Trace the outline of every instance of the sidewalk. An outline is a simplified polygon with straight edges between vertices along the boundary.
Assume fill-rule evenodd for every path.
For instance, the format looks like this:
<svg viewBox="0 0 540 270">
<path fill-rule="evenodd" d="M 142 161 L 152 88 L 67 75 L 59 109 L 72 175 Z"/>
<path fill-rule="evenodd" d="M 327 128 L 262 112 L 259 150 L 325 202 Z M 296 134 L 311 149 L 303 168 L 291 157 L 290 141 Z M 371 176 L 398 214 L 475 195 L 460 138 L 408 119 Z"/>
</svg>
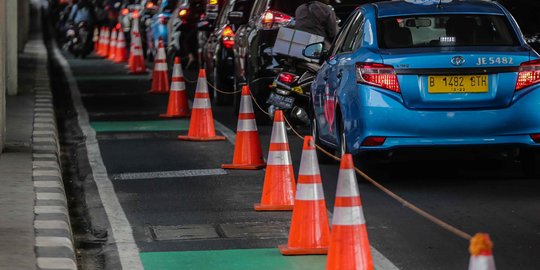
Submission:
<svg viewBox="0 0 540 270">
<path fill-rule="evenodd" d="M 6 97 L 6 146 L 0 158 L 0 269 L 76 269 L 76 261 L 69 218 L 59 162 L 60 156 L 57 131 L 47 66 L 47 54 L 41 33 L 40 11 L 36 6 L 42 2 L 34 0 L 31 13 L 32 17 L 30 38 L 19 58 L 19 95 Z"/>
</svg>

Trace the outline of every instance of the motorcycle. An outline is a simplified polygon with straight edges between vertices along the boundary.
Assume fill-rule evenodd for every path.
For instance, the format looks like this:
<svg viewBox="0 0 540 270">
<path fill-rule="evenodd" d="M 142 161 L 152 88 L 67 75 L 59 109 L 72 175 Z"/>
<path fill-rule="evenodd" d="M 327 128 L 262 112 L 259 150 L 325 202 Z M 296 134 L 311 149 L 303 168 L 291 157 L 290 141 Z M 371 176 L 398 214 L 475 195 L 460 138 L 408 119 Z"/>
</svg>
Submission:
<svg viewBox="0 0 540 270">
<path fill-rule="evenodd" d="M 75 26 L 73 25 L 69 27 L 66 33 L 67 42 L 66 43 L 67 50 L 72 53 L 75 57 L 79 57 L 84 58 L 92 51 L 91 36 L 91 30 L 89 25 L 86 21 L 82 21 Z"/>
<path fill-rule="evenodd" d="M 282 110 L 287 118 L 291 120 L 293 125 L 302 125 L 306 126 L 310 124 L 310 120 L 308 114 L 309 110 L 311 85 L 314 81 L 317 70 L 321 67 L 318 64 L 296 59 L 284 59 L 280 61 L 284 69 L 277 75 L 272 84 L 270 95 L 266 103 L 269 104 L 268 111 L 272 118 L 276 110 Z"/>
</svg>

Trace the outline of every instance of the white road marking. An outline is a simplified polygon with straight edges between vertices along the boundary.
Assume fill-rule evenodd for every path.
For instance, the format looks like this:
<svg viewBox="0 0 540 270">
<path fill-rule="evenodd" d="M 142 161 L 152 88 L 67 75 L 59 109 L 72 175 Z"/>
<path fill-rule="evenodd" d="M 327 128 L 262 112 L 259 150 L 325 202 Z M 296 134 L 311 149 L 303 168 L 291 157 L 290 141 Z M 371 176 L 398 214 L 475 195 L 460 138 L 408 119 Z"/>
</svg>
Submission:
<svg viewBox="0 0 540 270">
<path fill-rule="evenodd" d="M 83 105 L 79 90 L 76 82 L 73 76 L 70 66 L 57 47 L 54 47 L 54 53 L 66 76 L 70 90 L 74 106 L 78 116 L 78 122 L 81 129 L 86 138 L 87 155 L 92 171 L 94 180 L 112 230 L 112 237 L 111 242 L 116 244 L 122 269 L 131 270 L 144 270 L 139 254 L 139 250 L 133 236 L 132 228 L 121 206 L 111 181 L 108 177 L 107 171 L 103 162 L 95 132 L 90 125 L 87 111 Z"/>
<path fill-rule="evenodd" d="M 227 171 L 220 169 L 202 169 L 198 170 L 189 170 L 167 171 L 152 172 L 132 173 L 126 173 L 110 175 L 112 180 L 129 180 L 148 179 L 171 178 L 195 177 L 200 176 L 226 175 Z"/>
</svg>

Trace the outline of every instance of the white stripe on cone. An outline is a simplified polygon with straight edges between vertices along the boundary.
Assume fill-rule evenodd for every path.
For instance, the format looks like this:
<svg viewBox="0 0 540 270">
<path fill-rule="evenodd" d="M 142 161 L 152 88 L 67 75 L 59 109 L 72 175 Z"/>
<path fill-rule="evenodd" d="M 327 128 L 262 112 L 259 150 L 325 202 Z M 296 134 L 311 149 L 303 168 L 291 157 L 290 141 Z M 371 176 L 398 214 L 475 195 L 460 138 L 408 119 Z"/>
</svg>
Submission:
<svg viewBox="0 0 540 270">
<path fill-rule="evenodd" d="M 180 64 L 174 64 L 173 69 L 172 77 L 175 78 L 175 77 L 178 78 L 183 78 L 183 72 Z"/>
<path fill-rule="evenodd" d="M 167 70 L 167 63 L 156 63 L 155 66 L 154 71 L 161 71 L 166 72 Z"/>
<path fill-rule="evenodd" d="M 271 136 L 271 143 L 288 143 L 288 140 L 286 134 L 286 130 L 284 124 L 284 122 L 276 122 L 273 126 Z"/>
<path fill-rule="evenodd" d="M 238 125 L 237 130 L 239 132 L 246 132 L 257 131 L 257 126 L 255 120 L 256 119 L 243 119 L 238 121 Z"/>
<path fill-rule="evenodd" d="M 323 200 L 324 198 L 323 188 L 321 184 L 320 183 L 306 184 L 302 183 L 298 183 L 297 185 L 296 196 L 296 200 Z"/>
<path fill-rule="evenodd" d="M 251 98 L 250 96 L 246 96 L 242 95 L 241 100 L 240 108 L 239 113 L 242 113 L 249 114 L 253 113 L 253 108 Z"/>
<path fill-rule="evenodd" d="M 207 98 L 195 98 L 193 104 L 193 109 L 211 109 L 211 107 L 210 100 Z"/>
<path fill-rule="evenodd" d="M 185 82 L 179 81 L 173 81 L 171 84 L 170 91 L 176 91 L 178 92 L 185 91 Z"/>
<path fill-rule="evenodd" d="M 158 50 L 158 54 L 156 60 L 166 60 L 166 55 L 165 51 L 163 47 L 160 47 Z"/>
<path fill-rule="evenodd" d="M 340 169 L 338 179 L 338 183 L 336 193 L 336 197 L 354 197 L 359 196 L 359 193 L 357 184 L 355 171 L 352 169 Z"/>
<path fill-rule="evenodd" d="M 320 171 L 317 159 L 316 151 L 314 150 L 303 150 L 302 153 L 299 172 L 299 175 L 307 175 L 309 176 L 320 175 Z"/>
<path fill-rule="evenodd" d="M 493 256 L 479 255 L 475 256 L 471 256 L 468 270 L 495 270 L 495 264 Z"/>
<path fill-rule="evenodd" d="M 198 79 L 196 92 L 201 93 L 208 93 L 208 87 L 207 83 L 206 78 L 201 77 L 199 78 Z"/>
<path fill-rule="evenodd" d="M 362 208 L 361 206 L 353 206 L 351 207 L 335 207 L 334 209 L 333 216 L 332 225 L 342 225 L 346 226 L 355 225 L 360 225 L 365 224 L 365 220 Z"/>
<path fill-rule="evenodd" d="M 289 151 L 270 151 L 268 155 L 268 160 L 267 165 L 291 165 L 292 163 Z"/>
</svg>

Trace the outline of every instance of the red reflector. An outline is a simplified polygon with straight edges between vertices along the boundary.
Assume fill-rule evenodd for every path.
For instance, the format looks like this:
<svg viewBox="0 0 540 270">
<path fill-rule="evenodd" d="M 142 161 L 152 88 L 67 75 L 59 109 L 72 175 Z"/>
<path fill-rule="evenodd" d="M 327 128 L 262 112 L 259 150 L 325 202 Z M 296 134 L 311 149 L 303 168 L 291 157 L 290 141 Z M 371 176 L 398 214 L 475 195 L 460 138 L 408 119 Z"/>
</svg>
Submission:
<svg viewBox="0 0 540 270">
<path fill-rule="evenodd" d="M 540 83 L 540 59 L 535 60 L 522 63 L 520 66 L 518 77 L 515 88 L 516 91 L 535 84 Z"/>
<path fill-rule="evenodd" d="M 287 84 L 291 84 L 296 80 L 298 76 L 295 75 L 290 73 L 283 72 L 278 75 L 278 81 Z"/>
<path fill-rule="evenodd" d="M 121 14 L 125 16 L 125 15 L 129 14 L 129 10 L 126 8 L 125 8 L 121 10 Z"/>
<path fill-rule="evenodd" d="M 362 142 L 362 146 L 379 146 L 383 145 L 386 139 L 386 137 L 368 137 Z"/>
<path fill-rule="evenodd" d="M 398 79 L 393 66 L 376 63 L 356 63 L 357 75 L 357 83 L 365 83 L 373 85 L 390 90 L 394 92 L 400 93 L 400 89 Z"/>
<path fill-rule="evenodd" d="M 530 136 L 532 140 L 536 143 L 540 143 L 540 134 L 531 134 Z"/>
</svg>

